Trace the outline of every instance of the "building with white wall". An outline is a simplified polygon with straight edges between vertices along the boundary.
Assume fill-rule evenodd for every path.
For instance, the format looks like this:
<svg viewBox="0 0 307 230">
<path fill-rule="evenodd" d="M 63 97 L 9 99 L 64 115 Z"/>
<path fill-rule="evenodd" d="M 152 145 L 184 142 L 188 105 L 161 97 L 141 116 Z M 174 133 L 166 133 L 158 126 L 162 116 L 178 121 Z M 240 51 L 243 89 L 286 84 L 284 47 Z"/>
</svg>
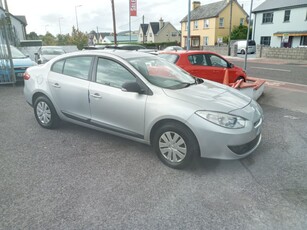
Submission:
<svg viewBox="0 0 307 230">
<path fill-rule="evenodd" d="M 273 47 L 292 47 L 307 46 L 307 0 L 267 0 L 253 10 L 254 15 L 253 34 L 253 39 L 256 43 Z"/>
</svg>

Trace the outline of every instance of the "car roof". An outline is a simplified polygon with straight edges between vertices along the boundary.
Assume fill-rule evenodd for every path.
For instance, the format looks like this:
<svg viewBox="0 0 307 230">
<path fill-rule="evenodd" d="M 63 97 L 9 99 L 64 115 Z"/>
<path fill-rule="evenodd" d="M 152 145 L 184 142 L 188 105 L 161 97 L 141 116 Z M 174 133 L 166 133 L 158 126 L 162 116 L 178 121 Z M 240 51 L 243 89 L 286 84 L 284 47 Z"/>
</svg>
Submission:
<svg viewBox="0 0 307 230">
<path fill-rule="evenodd" d="M 65 58 L 73 56 L 88 55 L 95 55 L 104 54 L 116 56 L 125 59 L 127 59 L 139 57 L 154 57 L 156 56 L 148 53 L 138 51 L 124 50 L 113 49 L 101 50 L 97 49 L 95 50 L 85 50 L 73 52 L 62 55 L 61 54 L 62 59 L 64 56 Z"/>
<path fill-rule="evenodd" d="M 214 54 L 218 55 L 217 53 L 209 51 L 201 50 L 188 50 L 190 51 L 184 50 L 179 50 L 175 51 L 163 51 L 158 54 L 170 54 L 183 55 L 187 54 L 185 55 L 194 54 Z"/>
</svg>

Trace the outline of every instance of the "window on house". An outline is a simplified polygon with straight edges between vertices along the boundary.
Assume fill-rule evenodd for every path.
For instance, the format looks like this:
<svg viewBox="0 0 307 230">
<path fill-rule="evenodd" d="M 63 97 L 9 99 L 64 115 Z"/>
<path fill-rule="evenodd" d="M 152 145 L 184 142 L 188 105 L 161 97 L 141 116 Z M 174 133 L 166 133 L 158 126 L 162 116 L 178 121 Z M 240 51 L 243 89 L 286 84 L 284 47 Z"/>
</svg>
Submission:
<svg viewBox="0 0 307 230">
<path fill-rule="evenodd" d="M 204 21 L 204 28 L 209 28 L 209 21 L 210 20 L 206 19 Z"/>
<path fill-rule="evenodd" d="M 303 46 L 307 46 L 307 36 L 302 36 L 301 39 L 300 45 Z"/>
<path fill-rule="evenodd" d="M 220 29 L 222 27 L 224 27 L 224 18 L 219 18 L 219 25 Z"/>
<path fill-rule="evenodd" d="M 289 22 L 290 20 L 290 12 L 292 11 L 288 10 L 285 10 L 284 18 L 284 22 Z"/>
<path fill-rule="evenodd" d="M 196 37 L 191 37 L 191 46 L 194 47 L 199 47 L 200 45 L 200 37 L 198 36 L 194 36 Z"/>
<path fill-rule="evenodd" d="M 185 31 L 187 31 L 188 27 L 187 29 L 188 25 L 187 23 L 188 22 L 184 23 L 185 27 Z"/>
<path fill-rule="evenodd" d="M 149 33 L 149 37 L 152 37 L 152 33 Z"/>
<path fill-rule="evenodd" d="M 203 44 L 204 46 L 208 46 L 209 41 L 209 37 L 205 36 L 204 38 L 203 36 Z"/>
<path fill-rule="evenodd" d="M 270 46 L 271 37 L 269 36 L 262 36 L 260 42 L 261 46 L 262 45 Z"/>
<path fill-rule="evenodd" d="M 244 25 L 244 18 L 240 18 L 240 25 Z"/>
<path fill-rule="evenodd" d="M 171 35 L 172 37 L 176 37 L 177 36 L 177 32 L 172 32 Z"/>
<path fill-rule="evenodd" d="M 262 23 L 273 23 L 273 12 L 268 12 L 270 13 L 263 13 L 263 16 Z"/>
<path fill-rule="evenodd" d="M 194 29 L 198 29 L 198 21 L 194 21 Z"/>
</svg>

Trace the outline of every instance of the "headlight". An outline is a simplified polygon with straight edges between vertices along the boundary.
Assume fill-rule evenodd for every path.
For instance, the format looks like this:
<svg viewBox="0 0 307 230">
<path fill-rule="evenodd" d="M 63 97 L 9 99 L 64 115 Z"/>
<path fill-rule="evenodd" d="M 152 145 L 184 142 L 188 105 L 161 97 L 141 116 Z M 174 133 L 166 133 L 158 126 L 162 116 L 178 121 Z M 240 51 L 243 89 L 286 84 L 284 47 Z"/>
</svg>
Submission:
<svg viewBox="0 0 307 230">
<path fill-rule="evenodd" d="M 223 113 L 214 112 L 210 111 L 197 111 L 196 114 L 201 117 L 217 125 L 227 128 L 233 129 L 237 129 L 244 128 L 246 124 L 246 120 L 244 118 L 237 116 L 227 114 Z"/>
</svg>

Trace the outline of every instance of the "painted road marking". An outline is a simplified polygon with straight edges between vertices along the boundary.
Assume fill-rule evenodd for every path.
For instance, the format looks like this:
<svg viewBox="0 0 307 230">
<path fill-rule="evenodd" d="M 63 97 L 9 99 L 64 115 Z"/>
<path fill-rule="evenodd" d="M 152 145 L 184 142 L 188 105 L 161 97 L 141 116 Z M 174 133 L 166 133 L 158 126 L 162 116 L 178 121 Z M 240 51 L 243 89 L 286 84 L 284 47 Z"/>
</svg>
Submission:
<svg viewBox="0 0 307 230">
<path fill-rule="evenodd" d="M 259 69 L 270 70 L 275 71 L 290 72 L 291 72 L 291 70 L 281 69 L 268 68 L 260 67 L 251 67 L 249 68 Z"/>
</svg>

